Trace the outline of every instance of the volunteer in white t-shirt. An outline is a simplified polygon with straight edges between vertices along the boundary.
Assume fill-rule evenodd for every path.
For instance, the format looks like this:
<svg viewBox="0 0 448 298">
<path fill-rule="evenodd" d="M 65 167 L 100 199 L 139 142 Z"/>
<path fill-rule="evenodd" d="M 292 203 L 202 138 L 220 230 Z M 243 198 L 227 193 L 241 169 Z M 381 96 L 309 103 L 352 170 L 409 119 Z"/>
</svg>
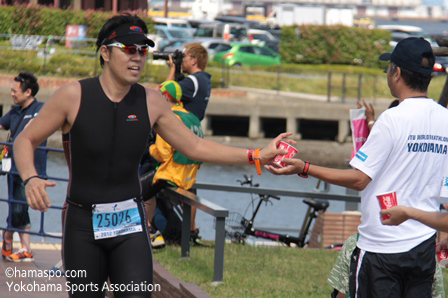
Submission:
<svg viewBox="0 0 448 298">
<path fill-rule="evenodd" d="M 411 37 L 399 42 L 392 53 L 387 53 L 380 56 L 380 60 L 390 60 L 387 73 L 387 82 L 392 95 L 399 99 L 399 105 L 382 113 L 376 122 L 366 142 L 350 163 L 354 169 L 347 170 L 333 169 L 316 166 L 299 159 L 285 159 L 286 167 L 280 168 L 270 165 L 264 167 L 274 174 L 299 174 L 302 178 L 310 175 L 327 182 L 363 191 L 361 197 L 362 223 L 359 227 L 360 236 L 355 250 L 352 256 L 351 268 L 350 297 L 430 297 L 433 278 L 435 270 L 435 230 L 417 221 L 409 220 L 398 226 L 386 226 L 381 223 L 380 208 L 377 195 L 395 191 L 398 204 L 430 212 L 439 211 L 441 184 L 447 159 L 448 139 L 448 110 L 427 97 L 427 91 L 435 59 L 430 44 L 422 38 Z"/>
</svg>

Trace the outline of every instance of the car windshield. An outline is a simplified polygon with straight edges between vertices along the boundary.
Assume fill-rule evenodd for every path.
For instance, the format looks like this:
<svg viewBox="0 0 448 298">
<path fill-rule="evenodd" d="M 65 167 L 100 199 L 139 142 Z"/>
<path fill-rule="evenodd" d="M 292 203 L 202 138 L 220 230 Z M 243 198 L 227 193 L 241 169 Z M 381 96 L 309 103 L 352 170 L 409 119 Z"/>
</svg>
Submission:
<svg viewBox="0 0 448 298">
<path fill-rule="evenodd" d="M 213 37 L 213 28 L 200 28 L 196 30 L 195 36 L 200 37 Z"/>
<path fill-rule="evenodd" d="M 187 28 L 189 27 L 185 24 L 179 23 L 172 23 L 172 27 L 183 28 Z"/>
<path fill-rule="evenodd" d="M 269 36 L 268 36 L 264 34 L 252 34 L 253 39 L 265 41 L 270 41 L 270 40 Z"/>
<path fill-rule="evenodd" d="M 187 33 L 187 32 L 180 30 L 168 30 L 171 36 L 175 38 L 183 38 L 187 39 L 192 37 Z"/>
<path fill-rule="evenodd" d="M 231 28 L 230 33 L 237 39 L 238 39 L 242 38 L 247 37 L 247 30 L 244 28 Z"/>
<path fill-rule="evenodd" d="M 218 45 L 215 49 L 215 52 L 222 52 L 227 51 L 231 49 L 231 46 L 226 44 L 222 44 Z"/>
</svg>

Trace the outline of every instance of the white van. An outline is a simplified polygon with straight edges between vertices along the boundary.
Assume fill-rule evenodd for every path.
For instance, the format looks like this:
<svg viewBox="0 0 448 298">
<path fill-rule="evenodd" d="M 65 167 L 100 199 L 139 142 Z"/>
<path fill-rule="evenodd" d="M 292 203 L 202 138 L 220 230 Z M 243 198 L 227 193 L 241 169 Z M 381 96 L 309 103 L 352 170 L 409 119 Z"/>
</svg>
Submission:
<svg viewBox="0 0 448 298">
<path fill-rule="evenodd" d="M 415 26 L 403 25 L 378 25 L 377 28 L 378 29 L 389 31 L 391 32 L 391 38 L 390 45 L 393 49 L 399 41 L 406 38 L 411 37 L 422 37 L 432 44 L 433 42 L 430 37 L 429 34 L 420 27 Z"/>
<path fill-rule="evenodd" d="M 187 30 L 191 36 L 192 35 L 194 34 L 195 30 L 186 19 L 163 18 L 161 17 L 154 17 L 153 19 L 155 23 L 155 26 L 165 26 L 169 28 L 171 27 L 182 28 Z"/>
<path fill-rule="evenodd" d="M 214 22 L 212 23 L 207 23 L 199 25 L 197 30 L 193 36 L 197 39 L 205 39 L 210 38 L 217 39 L 221 39 L 225 41 L 250 41 L 248 34 L 249 29 L 248 26 L 236 23 L 230 23 Z"/>
</svg>

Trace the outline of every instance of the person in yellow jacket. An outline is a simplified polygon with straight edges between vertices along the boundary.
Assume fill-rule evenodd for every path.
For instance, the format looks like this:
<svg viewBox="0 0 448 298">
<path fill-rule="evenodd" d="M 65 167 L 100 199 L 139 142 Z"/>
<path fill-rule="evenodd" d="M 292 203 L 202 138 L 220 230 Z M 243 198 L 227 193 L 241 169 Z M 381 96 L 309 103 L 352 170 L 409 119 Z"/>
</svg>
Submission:
<svg viewBox="0 0 448 298">
<path fill-rule="evenodd" d="M 155 144 L 151 145 L 149 150 L 152 157 L 161 163 L 158 168 L 154 176 L 151 192 L 151 210 L 147 210 L 148 216 L 152 220 L 155 207 L 155 199 L 154 195 L 166 186 L 176 186 L 189 191 L 195 182 L 197 171 L 201 163 L 190 159 L 186 157 L 176 150 L 158 135 Z M 178 83 L 170 80 L 162 83 L 159 87 L 160 92 L 164 95 L 172 110 L 180 120 L 195 134 L 202 138 L 203 134 L 200 122 L 196 116 L 185 109 L 181 101 L 182 91 Z M 196 208 L 192 206 L 191 223 L 190 230 L 193 232 L 197 231 L 195 224 L 195 220 Z"/>
</svg>

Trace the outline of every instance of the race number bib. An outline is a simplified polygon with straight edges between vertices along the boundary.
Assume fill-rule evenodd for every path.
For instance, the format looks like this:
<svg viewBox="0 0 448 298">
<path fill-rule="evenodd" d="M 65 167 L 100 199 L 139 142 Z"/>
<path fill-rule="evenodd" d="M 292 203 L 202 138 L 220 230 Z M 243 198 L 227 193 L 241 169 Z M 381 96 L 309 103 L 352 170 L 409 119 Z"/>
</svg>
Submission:
<svg viewBox="0 0 448 298">
<path fill-rule="evenodd" d="M 92 220 L 94 234 L 95 240 L 114 237 L 118 236 L 142 231 L 142 224 L 140 216 L 137 205 L 133 198 L 122 202 L 102 204 L 96 204 L 93 209 Z"/>
</svg>

